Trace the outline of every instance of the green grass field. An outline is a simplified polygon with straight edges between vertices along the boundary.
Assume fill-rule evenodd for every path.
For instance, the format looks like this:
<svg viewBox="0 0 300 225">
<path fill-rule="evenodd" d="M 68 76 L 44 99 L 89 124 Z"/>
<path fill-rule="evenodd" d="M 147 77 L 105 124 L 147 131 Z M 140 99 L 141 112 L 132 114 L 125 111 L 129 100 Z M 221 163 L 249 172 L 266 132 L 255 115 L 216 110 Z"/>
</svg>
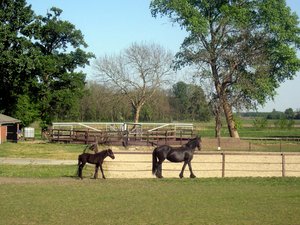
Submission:
<svg viewBox="0 0 300 225">
<path fill-rule="evenodd" d="M 27 142 L 11 143 L 7 142 L 0 145 L 0 157 L 26 158 L 37 158 L 60 159 L 77 159 L 78 155 L 82 153 L 86 145 L 74 144 L 66 144 L 52 143 L 36 142 L 38 143 Z"/>
<path fill-rule="evenodd" d="M 46 179 L 34 178 L 2 178 L 0 180 L 0 200 L 1 204 L 0 217 L 0 224 L 10 225 L 21 224 L 118 224 L 124 225 L 129 224 L 219 224 L 300 224 L 300 178 L 260 178 L 192 179 L 118 179 L 96 180 L 90 179 L 78 180 L 74 178 L 50 178 Z"/>
</svg>

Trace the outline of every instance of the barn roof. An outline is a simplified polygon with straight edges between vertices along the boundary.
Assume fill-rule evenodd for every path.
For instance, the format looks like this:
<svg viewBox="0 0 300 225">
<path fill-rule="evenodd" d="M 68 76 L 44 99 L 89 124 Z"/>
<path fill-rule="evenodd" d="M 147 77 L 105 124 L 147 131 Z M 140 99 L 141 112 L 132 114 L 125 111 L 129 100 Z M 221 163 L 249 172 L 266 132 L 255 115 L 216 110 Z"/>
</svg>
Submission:
<svg viewBox="0 0 300 225">
<path fill-rule="evenodd" d="M 2 114 L 0 114 L 0 125 L 3 124 L 9 124 L 20 123 L 21 121 L 12 117 Z"/>
</svg>

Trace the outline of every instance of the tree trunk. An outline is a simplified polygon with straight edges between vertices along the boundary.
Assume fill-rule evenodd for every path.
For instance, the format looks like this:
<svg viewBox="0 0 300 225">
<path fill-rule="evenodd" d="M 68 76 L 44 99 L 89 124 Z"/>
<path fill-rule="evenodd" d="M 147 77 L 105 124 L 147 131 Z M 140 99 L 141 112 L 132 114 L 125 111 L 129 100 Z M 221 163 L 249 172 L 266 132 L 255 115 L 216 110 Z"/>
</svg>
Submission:
<svg viewBox="0 0 300 225">
<path fill-rule="evenodd" d="M 230 105 L 225 97 L 223 97 L 222 100 L 223 108 L 225 116 L 227 123 L 230 136 L 231 137 L 235 138 L 239 138 L 239 135 L 234 121 L 233 116 L 232 109 Z"/>
<path fill-rule="evenodd" d="M 139 121 L 140 113 L 142 106 L 138 105 L 139 106 L 133 107 L 134 111 L 134 123 L 138 123 Z"/>
<path fill-rule="evenodd" d="M 221 113 L 219 110 L 215 112 L 215 136 L 216 138 L 220 138 L 221 136 L 221 129 L 222 125 L 221 120 Z"/>
</svg>

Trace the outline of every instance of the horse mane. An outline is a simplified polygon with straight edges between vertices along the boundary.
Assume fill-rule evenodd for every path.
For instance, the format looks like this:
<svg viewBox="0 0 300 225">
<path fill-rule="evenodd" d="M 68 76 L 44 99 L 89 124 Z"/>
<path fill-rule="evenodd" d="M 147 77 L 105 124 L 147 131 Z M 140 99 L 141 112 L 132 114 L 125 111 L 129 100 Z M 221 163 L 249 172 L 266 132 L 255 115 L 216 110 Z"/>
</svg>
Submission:
<svg viewBox="0 0 300 225">
<path fill-rule="evenodd" d="M 107 149 L 103 150 L 94 154 L 95 155 L 102 155 L 107 154 L 108 155 L 109 150 L 112 150 L 110 149 Z"/>
<path fill-rule="evenodd" d="M 200 139 L 197 135 L 195 138 L 189 140 L 188 143 L 187 142 L 184 146 L 191 148 L 195 148 L 200 141 L 201 143 L 201 136 Z"/>
</svg>

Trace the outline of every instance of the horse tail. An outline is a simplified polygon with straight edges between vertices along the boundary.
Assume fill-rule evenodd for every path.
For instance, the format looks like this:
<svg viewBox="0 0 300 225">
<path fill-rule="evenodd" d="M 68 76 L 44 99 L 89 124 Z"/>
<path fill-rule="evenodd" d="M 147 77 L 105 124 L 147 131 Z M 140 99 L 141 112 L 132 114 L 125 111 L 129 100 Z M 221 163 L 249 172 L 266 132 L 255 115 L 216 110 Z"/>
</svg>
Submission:
<svg viewBox="0 0 300 225">
<path fill-rule="evenodd" d="M 81 159 L 81 155 L 79 155 L 78 158 L 78 167 L 80 165 L 82 160 Z"/>
<path fill-rule="evenodd" d="M 78 163 L 77 176 L 80 176 L 80 166 L 82 162 L 81 155 L 79 155 L 78 158 Z"/>
<path fill-rule="evenodd" d="M 154 175 L 156 173 L 157 169 L 157 155 L 156 157 L 157 152 L 157 148 L 156 147 L 153 151 L 152 156 L 152 174 Z"/>
</svg>

